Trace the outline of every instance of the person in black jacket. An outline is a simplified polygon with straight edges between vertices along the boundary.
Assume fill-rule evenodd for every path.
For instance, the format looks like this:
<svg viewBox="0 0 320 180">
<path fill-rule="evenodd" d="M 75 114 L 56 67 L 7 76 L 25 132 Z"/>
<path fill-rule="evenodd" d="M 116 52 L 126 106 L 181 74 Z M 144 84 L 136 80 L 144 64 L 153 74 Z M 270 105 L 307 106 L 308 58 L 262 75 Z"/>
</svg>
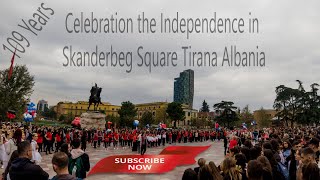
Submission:
<svg viewBox="0 0 320 180">
<path fill-rule="evenodd" d="M 9 171 L 9 175 L 11 180 L 24 180 L 28 179 L 33 180 L 48 180 L 49 176 L 48 173 L 43 170 L 39 165 L 35 165 L 31 160 L 32 156 L 32 149 L 31 145 L 29 141 L 25 141 L 18 144 L 18 151 L 19 157 L 13 161 L 11 167 Z"/>
<path fill-rule="evenodd" d="M 90 169 L 90 166 L 89 157 L 81 148 L 80 143 L 81 145 L 80 139 L 75 139 L 73 142 L 73 148 L 71 152 L 71 157 L 69 160 L 69 174 L 73 174 L 73 169 L 72 165 L 76 162 L 77 162 L 78 158 L 81 158 L 82 163 L 82 167 L 77 171 L 80 171 L 79 175 L 76 175 L 77 178 L 81 178 L 82 179 L 86 178 L 86 171 L 87 173 Z"/>
<path fill-rule="evenodd" d="M 87 137 L 87 131 L 85 130 L 83 130 L 81 138 L 81 148 L 85 153 L 86 149 Z"/>
</svg>

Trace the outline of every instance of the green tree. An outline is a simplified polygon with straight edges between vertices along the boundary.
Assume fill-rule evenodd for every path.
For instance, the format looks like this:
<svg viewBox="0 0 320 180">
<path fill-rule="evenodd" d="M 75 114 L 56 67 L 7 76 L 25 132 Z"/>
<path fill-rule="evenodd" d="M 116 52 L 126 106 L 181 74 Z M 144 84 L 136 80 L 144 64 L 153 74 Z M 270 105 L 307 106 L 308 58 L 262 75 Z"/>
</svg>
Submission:
<svg viewBox="0 0 320 180">
<path fill-rule="evenodd" d="M 320 85 L 316 83 L 314 83 L 310 85 L 311 89 L 311 91 L 307 94 L 309 97 L 309 104 L 308 102 L 309 108 L 309 115 L 311 123 L 315 123 L 317 125 L 319 124 L 320 118 L 320 96 L 318 96 L 317 91 L 320 89 L 316 88 Z"/>
<path fill-rule="evenodd" d="M 247 124 L 250 124 L 254 118 L 252 113 L 250 112 L 249 107 L 247 104 L 241 111 L 240 116 L 240 120 L 242 124 L 243 122 Z"/>
<path fill-rule="evenodd" d="M 198 128 L 201 128 L 209 125 L 209 123 L 206 119 L 202 118 L 192 118 L 191 121 L 191 126 Z"/>
<path fill-rule="evenodd" d="M 56 119 L 57 118 L 57 114 L 54 110 L 52 106 L 51 108 L 45 108 L 43 112 L 41 112 L 41 115 L 46 118 Z"/>
<path fill-rule="evenodd" d="M 155 120 L 155 123 L 158 124 L 161 122 L 165 123 L 166 125 L 167 123 L 167 116 L 166 109 L 168 109 L 163 107 L 156 110 Z"/>
<path fill-rule="evenodd" d="M 303 94 L 304 93 L 300 101 L 302 105 L 301 106 L 303 107 L 301 111 L 297 114 L 297 122 L 301 124 L 310 124 L 314 123 L 317 125 L 319 124 L 320 116 L 320 98 L 318 94 L 317 95 L 318 88 L 316 87 L 320 86 L 316 83 L 314 83 L 310 85 L 311 89 L 311 91 L 307 92 L 304 91 Z"/>
<path fill-rule="evenodd" d="M 65 123 L 67 124 L 71 124 L 71 122 L 75 119 L 75 115 L 74 115 L 70 113 L 69 112 L 64 120 Z"/>
<path fill-rule="evenodd" d="M 168 107 L 166 111 L 169 117 L 174 123 L 174 127 L 176 128 L 176 122 L 179 120 L 184 120 L 185 118 L 185 114 L 182 108 L 182 104 L 181 103 L 173 102 L 168 104 Z"/>
<path fill-rule="evenodd" d="M 209 106 L 205 100 L 204 100 L 202 104 L 202 108 L 199 110 L 202 112 L 210 112 Z"/>
<path fill-rule="evenodd" d="M 234 103 L 230 101 L 222 101 L 219 103 L 215 103 L 213 107 L 214 107 L 215 111 L 219 113 L 219 116 L 216 117 L 216 121 L 217 121 L 224 124 L 225 127 L 227 123 L 228 128 L 229 126 L 230 128 L 230 124 L 239 120 L 238 114 L 236 113 L 237 109 L 238 108 L 234 106 L 233 107 Z"/>
<path fill-rule="evenodd" d="M 107 117 L 106 115 L 106 123 L 109 121 L 113 123 L 111 124 L 115 127 L 118 126 L 116 125 L 120 123 L 120 117 L 112 115 L 108 115 Z"/>
<path fill-rule="evenodd" d="M 105 114 L 106 114 L 106 111 L 104 110 L 99 110 L 100 113 Z"/>
<path fill-rule="evenodd" d="M 271 118 L 262 107 L 257 113 L 257 123 L 260 128 L 269 127 L 270 127 L 271 123 Z"/>
<path fill-rule="evenodd" d="M 147 111 L 143 113 L 141 119 L 140 118 L 140 123 L 144 126 L 148 124 L 150 125 L 155 123 L 153 115 L 150 111 Z"/>
<path fill-rule="evenodd" d="M 66 120 L 66 116 L 64 115 L 60 115 L 59 120 L 60 121 L 65 121 Z"/>
<path fill-rule="evenodd" d="M 20 118 L 24 112 L 26 107 L 26 104 L 30 101 L 30 97 L 33 91 L 34 83 L 34 76 L 33 76 L 29 73 L 28 68 L 24 65 L 18 65 L 14 66 L 12 75 L 10 81 L 8 78 L 8 73 L 9 69 L 3 70 L 0 71 L 0 119 L 5 119 L 7 110 L 12 110 L 16 111 L 16 118 Z"/>
<path fill-rule="evenodd" d="M 120 122 L 119 122 L 121 127 L 130 126 L 132 125 L 133 121 L 137 114 L 137 110 L 135 108 L 134 104 L 133 104 L 129 101 L 125 101 L 127 102 L 122 102 L 122 105 L 118 113 L 120 116 Z"/>
<path fill-rule="evenodd" d="M 285 122 L 286 126 L 289 126 L 288 122 L 291 122 L 291 127 L 293 127 L 294 123 L 295 122 L 300 121 L 304 118 L 306 114 L 305 109 L 307 108 L 308 104 L 309 98 L 306 94 L 301 81 L 299 80 L 295 80 L 299 83 L 299 87 L 296 89 L 284 86 L 285 85 L 281 85 L 277 87 L 276 88 L 276 98 L 274 102 L 274 108 L 279 112 L 275 115 L 278 116 L 283 121 Z"/>
</svg>

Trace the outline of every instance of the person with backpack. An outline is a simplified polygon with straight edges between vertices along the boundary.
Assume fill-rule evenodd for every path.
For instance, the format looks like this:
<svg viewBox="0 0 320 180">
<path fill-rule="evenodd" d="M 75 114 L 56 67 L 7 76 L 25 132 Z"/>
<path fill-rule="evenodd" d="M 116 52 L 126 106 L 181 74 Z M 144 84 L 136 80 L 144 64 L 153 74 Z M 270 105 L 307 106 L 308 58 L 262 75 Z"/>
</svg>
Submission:
<svg viewBox="0 0 320 180">
<path fill-rule="evenodd" d="M 263 154 L 269 161 L 271 165 L 272 171 L 272 175 L 274 180 L 288 180 L 289 174 L 289 172 L 284 165 L 281 164 L 281 162 L 277 162 L 277 161 L 274 156 L 274 153 L 269 149 L 265 149 L 263 152 Z"/>
<path fill-rule="evenodd" d="M 90 169 L 90 166 L 89 157 L 81 148 L 81 143 L 79 139 L 74 139 L 73 144 L 73 148 L 71 151 L 71 158 L 69 159 L 69 163 L 68 167 L 69 173 L 70 174 L 78 178 L 84 179 L 85 177 L 86 179 L 86 171 L 87 173 Z"/>
</svg>

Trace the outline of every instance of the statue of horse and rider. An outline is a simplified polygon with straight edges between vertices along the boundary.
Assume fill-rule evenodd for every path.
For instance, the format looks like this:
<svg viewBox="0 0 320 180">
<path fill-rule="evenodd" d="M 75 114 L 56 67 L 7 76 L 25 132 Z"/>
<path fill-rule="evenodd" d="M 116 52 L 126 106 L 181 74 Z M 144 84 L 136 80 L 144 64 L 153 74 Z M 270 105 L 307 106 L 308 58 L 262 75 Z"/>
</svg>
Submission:
<svg viewBox="0 0 320 180">
<path fill-rule="evenodd" d="M 88 111 L 90 107 L 93 103 L 94 105 L 94 110 L 96 111 L 99 105 L 102 104 L 100 95 L 102 90 L 102 88 L 98 87 L 96 83 L 95 82 L 95 86 L 92 87 L 90 91 L 91 94 L 89 100 L 89 104 L 88 109 Z"/>
</svg>

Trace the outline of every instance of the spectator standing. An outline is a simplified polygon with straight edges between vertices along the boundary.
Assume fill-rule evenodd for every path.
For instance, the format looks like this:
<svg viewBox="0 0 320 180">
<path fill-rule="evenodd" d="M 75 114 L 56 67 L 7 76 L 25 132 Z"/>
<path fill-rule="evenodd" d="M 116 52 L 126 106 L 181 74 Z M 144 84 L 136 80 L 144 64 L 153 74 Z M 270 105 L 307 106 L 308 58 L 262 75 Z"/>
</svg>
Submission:
<svg viewBox="0 0 320 180">
<path fill-rule="evenodd" d="M 39 165 L 35 165 L 35 164 L 31 162 L 32 154 L 32 149 L 31 145 L 29 141 L 24 141 L 18 144 L 18 151 L 19 157 L 14 160 L 9 171 L 10 179 L 13 180 L 48 180 L 49 175 L 48 174 L 48 173 L 43 170 Z"/>
<path fill-rule="evenodd" d="M 90 167 L 89 156 L 81 149 L 80 140 L 78 139 L 74 139 L 73 144 L 73 148 L 71 151 L 71 157 L 69 160 L 69 164 L 68 168 L 69 170 L 69 174 L 70 174 L 78 178 L 84 179 L 85 177 L 86 179 L 86 171 L 87 173 L 90 169 Z"/>
</svg>

